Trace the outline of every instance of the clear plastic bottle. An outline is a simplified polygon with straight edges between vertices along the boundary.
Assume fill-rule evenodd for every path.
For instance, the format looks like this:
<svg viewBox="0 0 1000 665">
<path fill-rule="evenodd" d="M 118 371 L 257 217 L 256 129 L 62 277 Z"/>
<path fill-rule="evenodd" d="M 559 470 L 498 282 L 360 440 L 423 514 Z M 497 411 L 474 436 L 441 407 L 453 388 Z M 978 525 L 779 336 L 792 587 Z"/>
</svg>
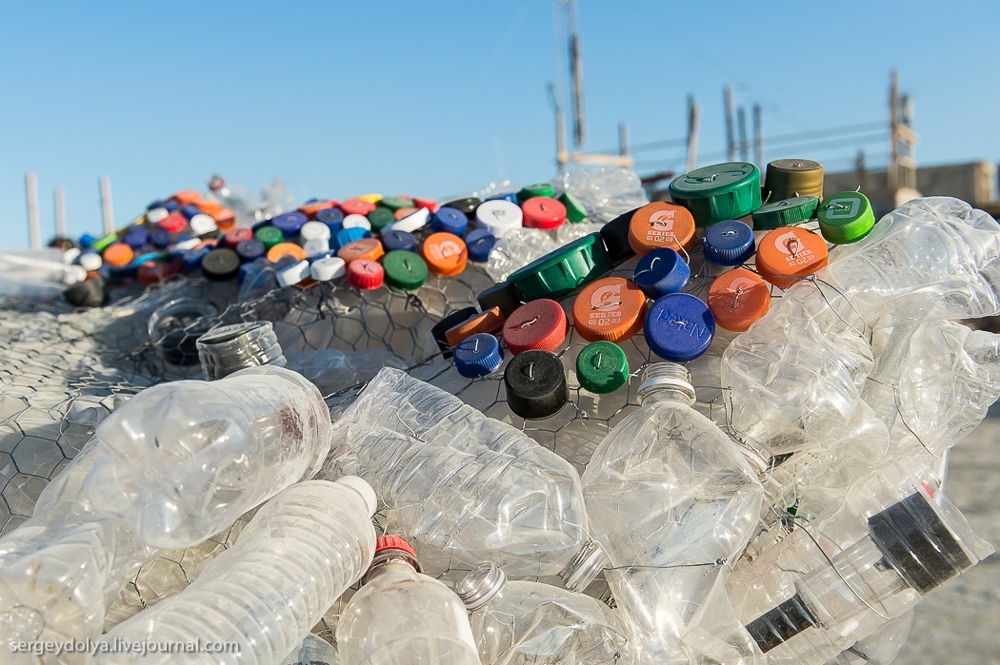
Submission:
<svg viewBox="0 0 1000 665">
<path fill-rule="evenodd" d="M 527 581 L 508 581 L 503 571 L 491 563 L 483 563 L 458 584 L 457 593 L 469 611 L 472 630 L 477 642 L 480 657 L 484 665 L 574 665 L 606 663 L 631 663 L 632 657 L 626 629 L 616 612 L 595 598 L 542 583 Z"/>
<path fill-rule="evenodd" d="M 169 549 L 196 545 L 235 521 L 242 514 L 291 484 L 315 475 L 329 451 L 331 425 L 327 407 L 315 386 L 293 371 L 272 365 L 245 369 L 217 382 L 177 381 L 147 388 L 101 423 L 97 430 L 96 460 L 86 479 L 85 493 L 96 513 L 122 521 L 148 546 Z"/>
<path fill-rule="evenodd" d="M 377 508 L 373 490 L 358 477 L 345 477 L 335 482 L 311 481 L 295 484 L 274 497 L 258 511 L 233 547 L 219 555 L 188 588 L 125 621 L 104 636 L 105 643 L 217 643 L 228 645 L 224 653 L 151 653 L 140 659 L 131 653 L 99 653 L 93 662 L 98 665 L 133 664 L 273 665 L 301 641 L 338 597 L 360 578 L 371 562 L 377 541 L 371 518 Z"/>
<path fill-rule="evenodd" d="M 654 363 L 647 368 L 637 394 L 641 407 L 620 422 L 597 448 L 583 476 L 584 495 L 594 534 L 611 560 L 605 576 L 619 609 L 631 628 L 640 663 L 689 662 L 688 642 L 699 640 L 701 633 L 712 633 L 714 625 L 700 625 L 703 604 L 722 590 L 730 562 L 739 557 L 757 527 L 765 492 L 742 451 L 716 425 L 690 407 L 696 397 L 686 368 L 674 363 Z"/>
<path fill-rule="evenodd" d="M 515 577 L 563 575 L 569 589 L 582 590 L 597 576 L 607 559 L 591 540 L 579 476 L 570 463 L 511 426 L 488 417 L 447 392 L 392 368 L 383 369 L 335 424 L 331 476 L 340 471 L 364 477 L 394 512 L 406 536 L 473 566 L 490 560 Z"/>
<path fill-rule="evenodd" d="M 413 551 L 404 539 L 393 536 L 383 536 L 378 539 L 375 557 L 361 588 L 345 607 L 337 626 L 336 639 L 342 665 L 398 665 L 418 663 L 458 665 L 481 665 L 466 611 L 460 599 L 443 583 L 419 572 L 419 564 Z"/>
<path fill-rule="evenodd" d="M 275 661 L 274 665 L 339 665 L 339 656 L 335 648 L 324 640 L 311 634 L 305 637 L 300 645 L 295 648 L 292 652 L 279 661 Z"/>
</svg>

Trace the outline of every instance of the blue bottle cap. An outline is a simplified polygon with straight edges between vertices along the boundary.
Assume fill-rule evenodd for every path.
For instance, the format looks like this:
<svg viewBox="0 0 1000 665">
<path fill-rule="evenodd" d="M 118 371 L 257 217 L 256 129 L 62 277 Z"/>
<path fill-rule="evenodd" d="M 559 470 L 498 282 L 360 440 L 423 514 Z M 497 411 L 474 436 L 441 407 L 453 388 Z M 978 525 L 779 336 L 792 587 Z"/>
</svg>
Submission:
<svg viewBox="0 0 1000 665">
<path fill-rule="evenodd" d="M 411 251 L 415 251 L 416 245 L 416 241 L 413 235 L 405 231 L 391 229 L 383 232 L 380 237 L 383 247 L 386 252 L 397 250 Z"/>
<path fill-rule="evenodd" d="M 161 200 L 156 200 L 147 205 L 147 211 L 156 208 L 166 207 L 166 203 Z"/>
<path fill-rule="evenodd" d="M 243 263 L 251 262 L 265 255 L 266 249 L 264 245 L 259 240 L 251 238 L 246 240 L 240 241 L 236 246 L 235 250 Z"/>
<path fill-rule="evenodd" d="M 344 217 L 342 211 L 337 208 L 327 208 L 316 211 L 315 220 L 325 224 L 330 230 L 332 236 L 336 235 L 341 230 Z"/>
<path fill-rule="evenodd" d="M 178 202 L 174 200 L 170 200 L 163 203 L 162 206 L 164 208 L 169 212 L 174 212 L 178 210 L 179 206 Z"/>
<path fill-rule="evenodd" d="M 90 247 L 97 239 L 96 237 L 89 233 L 85 233 L 79 237 L 79 245 L 85 249 Z"/>
<path fill-rule="evenodd" d="M 471 261 L 478 262 L 486 262 L 492 250 L 496 243 L 496 237 L 489 230 L 483 229 L 475 229 L 469 233 L 465 240 L 468 256 Z"/>
<path fill-rule="evenodd" d="M 301 228 L 308 220 L 307 216 L 297 211 L 290 211 L 292 212 L 283 213 L 276 216 L 271 220 L 271 224 L 283 232 L 284 238 L 289 239 L 298 236 Z"/>
<path fill-rule="evenodd" d="M 196 249 L 188 250 L 183 253 L 182 258 L 184 265 L 184 271 L 189 272 L 200 269 L 202 259 L 207 255 L 212 248 L 207 246 Z"/>
<path fill-rule="evenodd" d="M 460 375 L 466 378 L 477 378 L 489 375 L 499 369 L 503 362 L 503 351 L 496 337 L 487 333 L 478 333 L 465 339 L 455 348 L 454 355 L 456 369 Z"/>
<path fill-rule="evenodd" d="M 672 293 L 657 299 L 650 308 L 647 314 L 644 329 L 644 335 L 649 348 L 658 356 L 671 362 L 687 362 L 699 357 L 709 348 L 714 337 L 715 327 L 714 318 L 706 304 L 694 296 L 683 293 Z"/>
<path fill-rule="evenodd" d="M 754 254 L 755 249 L 753 231 L 749 225 L 737 220 L 728 220 L 718 222 L 708 227 L 704 237 L 704 260 L 717 265 L 728 266 L 740 265 L 750 259 Z"/>
<path fill-rule="evenodd" d="M 633 281 L 649 297 L 655 299 L 668 294 L 680 292 L 688 283 L 690 276 L 690 267 L 674 249 L 668 248 L 658 248 L 643 256 L 637 264 L 634 272 Z"/>
<path fill-rule="evenodd" d="M 512 192 L 503 194 L 491 197 L 485 200 L 503 200 L 518 204 L 518 201 L 516 192 Z"/>
<path fill-rule="evenodd" d="M 244 263 L 239 267 L 237 274 L 237 280 L 239 284 L 243 284 L 249 275 L 252 270 L 257 270 L 254 266 L 254 262 L 250 262 Z"/>
<path fill-rule="evenodd" d="M 185 218 L 189 220 L 195 215 L 200 213 L 198 206 L 192 204 L 188 204 L 181 207 L 180 211 Z"/>
<path fill-rule="evenodd" d="M 439 232 L 448 232 L 461 238 L 464 236 L 468 223 L 468 219 L 464 213 L 454 208 L 445 206 L 438 209 L 431 219 L 431 226 L 434 231 Z"/>
<path fill-rule="evenodd" d="M 367 233 L 366 229 L 359 227 L 350 227 L 352 228 L 343 229 L 336 234 L 336 244 L 338 248 L 343 247 L 351 242 L 365 238 Z"/>
<path fill-rule="evenodd" d="M 149 234 L 149 241 L 153 246 L 161 249 L 170 246 L 171 242 L 172 242 L 170 233 L 161 228 L 154 228 Z M 180 237 L 177 242 L 181 242 Z"/>
<path fill-rule="evenodd" d="M 129 230 L 124 237 L 124 242 L 134 250 L 141 250 L 147 245 L 149 238 L 149 234 L 144 227 L 136 227 Z"/>
</svg>

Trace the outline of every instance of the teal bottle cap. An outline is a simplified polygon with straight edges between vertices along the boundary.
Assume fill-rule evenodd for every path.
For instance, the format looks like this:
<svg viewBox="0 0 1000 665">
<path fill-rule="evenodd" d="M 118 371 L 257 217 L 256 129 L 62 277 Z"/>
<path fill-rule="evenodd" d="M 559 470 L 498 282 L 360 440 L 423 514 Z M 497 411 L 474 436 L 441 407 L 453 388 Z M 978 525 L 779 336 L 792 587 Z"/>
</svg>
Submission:
<svg viewBox="0 0 1000 665">
<path fill-rule="evenodd" d="M 874 213 L 867 197 L 863 193 L 852 191 L 846 191 L 837 193 L 828 198 L 819 206 L 817 214 L 820 224 L 820 229 L 823 236 L 827 241 L 837 244 L 846 244 L 855 242 L 865 237 L 872 229 L 875 223 Z"/>
<path fill-rule="evenodd" d="M 761 206 L 760 170 L 753 164 L 742 162 L 731 162 L 696 169 L 673 180 L 669 186 L 669 192 L 673 200 L 690 210 L 698 226 L 707 226 L 719 221 L 742 218 Z"/>
<path fill-rule="evenodd" d="M 800 196 L 766 204 L 752 213 L 753 224 L 754 230 L 772 230 L 777 228 L 799 224 L 813 218 L 819 205 L 819 199 L 814 196 Z"/>
<path fill-rule="evenodd" d="M 524 302 L 545 298 L 557 299 L 588 282 L 598 278 L 611 269 L 612 265 L 605 248 L 600 233 L 593 233 L 557 249 L 516 271 L 509 276 L 507 281 Z"/>
<path fill-rule="evenodd" d="M 584 389 L 596 394 L 605 394 L 613 392 L 624 385 L 628 381 L 629 371 L 629 364 L 625 353 L 618 345 L 608 341 L 599 341 L 589 344 L 581 350 L 576 359 L 576 366 L 577 378 Z"/>
</svg>

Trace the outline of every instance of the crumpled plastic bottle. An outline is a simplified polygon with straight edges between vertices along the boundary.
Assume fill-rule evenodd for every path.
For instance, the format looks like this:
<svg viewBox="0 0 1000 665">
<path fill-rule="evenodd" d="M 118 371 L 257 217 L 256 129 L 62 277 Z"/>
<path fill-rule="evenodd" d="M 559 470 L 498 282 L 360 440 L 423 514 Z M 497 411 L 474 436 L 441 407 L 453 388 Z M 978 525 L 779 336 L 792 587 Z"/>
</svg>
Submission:
<svg viewBox="0 0 1000 665">
<path fill-rule="evenodd" d="M 566 171 L 549 182 L 559 191 L 569 193 L 578 199 L 588 213 L 588 217 L 593 221 L 608 222 L 623 213 L 650 202 L 638 176 L 633 170 L 616 167 L 581 167 L 576 169 Z"/>
<path fill-rule="evenodd" d="M 273 665 L 302 640 L 333 602 L 361 577 L 372 561 L 377 537 L 370 519 L 377 508 L 373 490 L 358 477 L 344 477 L 336 482 L 308 481 L 290 486 L 261 507 L 233 546 L 215 558 L 195 581 L 181 593 L 171 597 L 119 624 L 103 638 L 106 644 L 147 642 L 214 643 L 236 647 L 222 653 L 149 653 L 140 658 L 134 653 L 98 653 L 93 662 L 99 665 L 156 665 L 166 663 L 200 663 Z"/>
<path fill-rule="evenodd" d="M 311 634 L 305 637 L 300 645 L 284 658 L 274 663 L 274 665 L 339 665 L 339 656 L 335 648 L 324 640 Z"/>
<path fill-rule="evenodd" d="M 674 363 L 655 363 L 646 368 L 638 393 L 641 407 L 616 425 L 596 450 L 583 476 L 584 494 L 594 533 L 611 561 L 605 576 L 618 607 L 631 628 L 639 663 L 695 662 L 688 643 L 700 640 L 702 634 L 713 634 L 716 626 L 701 624 L 703 604 L 723 591 L 729 562 L 739 557 L 757 527 L 765 493 L 743 452 L 713 423 L 690 407 L 696 396 L 685 367 Z"/>
<path fill-rule="evenodd" d="M 491 563 L 484 563 L 460 582 L 456 590 L 470 613 L 470 622 L 478 647 L 480 657 L 484 665 L 525 665 L 529 663 L 573 664 L 600 663 L 632 663 L 632 655 L 627 630 L 616 612 L 595 598 L 542 583 L 527 581 L 508 581 L 503 571 Z"/>
<path fill-rule="evenodd" d="M 606 559 L 592 541 L 578 475 L 570 463 L 511 426 L 488 417 L 447 392 L 392 368 L 383 369 L 334 425 L 335 446 L 327 472 L 334 478 L 340 472 L 357 475 L 369 481 L 380 497 L 394 512 L 406 536 L 473 566 L 491 560 L 514 577 L 564 574 L 568 588 L 583 590 L 602 569 Z"/>
</svg>

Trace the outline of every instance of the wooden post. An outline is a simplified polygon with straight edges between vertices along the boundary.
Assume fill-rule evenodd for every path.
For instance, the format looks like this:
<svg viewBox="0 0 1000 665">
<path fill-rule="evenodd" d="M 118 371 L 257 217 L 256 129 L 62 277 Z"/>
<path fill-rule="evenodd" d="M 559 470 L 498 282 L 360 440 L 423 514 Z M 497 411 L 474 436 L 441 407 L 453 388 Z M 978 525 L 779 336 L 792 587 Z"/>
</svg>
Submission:
<svg viewBox="0 0 1000 665">
<path fill-rule="evenodd" d="M 57 237 L 66 237 L 65 203 L 64 198 L 64 188 L 58 185 L 54 191 L 54 201 L 55 217 L 56 233 Z"/>
<path fill-rule="evenodd" d="M 749 160 L 745 108 L 741 105 L 737 109 L 739 145 L 739 156 L 741 161 L 746 162 Z"/>
<path fill-rule="evenodd" d="M 101 201 L 105 235 L 110 234 L 115 232 L 113 213 L 110 178 L 106 177 L 101 177 L 100 182 Z"/>
<path fill-rule="evenodd" d="M 41 233 L 38 209 L 37 180 L 34 172 L 27 172 L 26 177 L 26 190 L 29 232 L 30 245 L 31 249 L 36 250 L 41 249 Z"/>
<path fill-rule="evenodd" d="M 629 156 L 629 144 L 628 125 L 624 122 L 619 122 L 619 152 L 621 156 Z"/>
<path fill-rule="evenodd" d="M 762 128 L 762 108 L 759 104 L 755 104 L 753 108 L 754 142 L 754 150 L 755 162 L 759 168 L 763 169 L 765 165 L 764 156 L 763 133 Z"/>
<path fill-rule="evenodd" d="M 688 95 L 688 125 L 687 148 L 687 171 L 691 171 L 697 168 L 697 154 L 701 107 L 695 103 L 694 95 Z"/>
<path fill-rule="evenodd" d="M 727 86 L 724 89 L 724 98 L 726 126 L 727 160 L 731 162 L 736 160 L 736 153 L 734 136 L 733 117 L 733 99 L 731 87 Z"/>
</svg>

